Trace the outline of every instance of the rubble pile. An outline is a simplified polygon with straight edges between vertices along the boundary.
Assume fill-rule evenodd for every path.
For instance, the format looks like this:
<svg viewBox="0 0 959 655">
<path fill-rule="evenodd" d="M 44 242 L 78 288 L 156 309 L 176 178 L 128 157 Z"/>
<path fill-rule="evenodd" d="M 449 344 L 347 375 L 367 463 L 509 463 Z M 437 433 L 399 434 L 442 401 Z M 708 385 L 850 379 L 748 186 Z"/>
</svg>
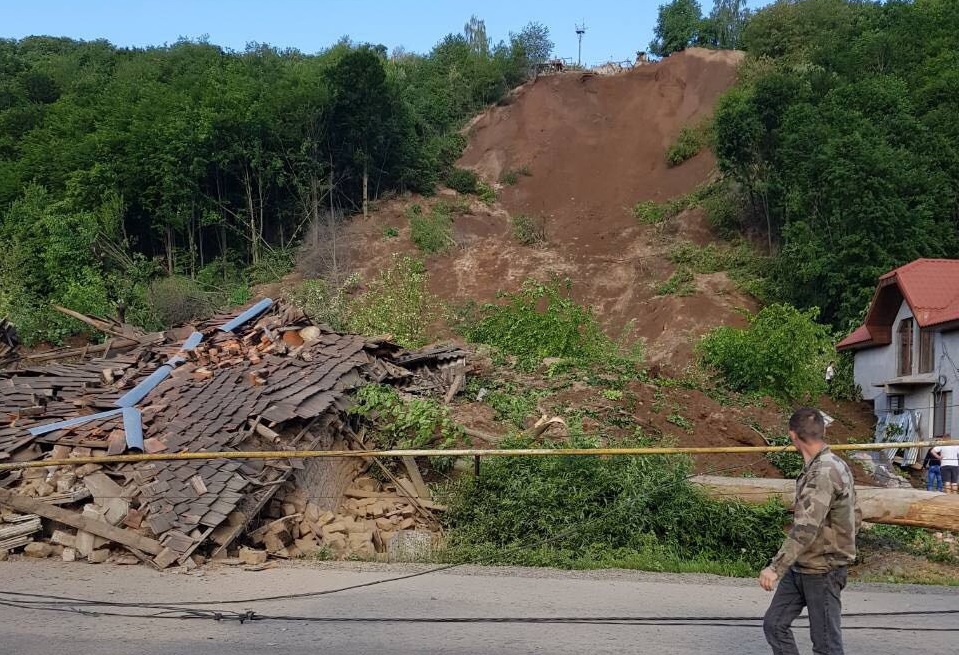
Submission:
<svg viewBox="0 0 959 655">
<path fill-rule="evenodd" d="M 77 362 L 40 364 L 22 358 L 0 373 L 0 462 L 72 458 L 114 454 L 242 451 L 357 450 L 358 458 L 257 460 L 224 459 L 53 466 L 0 473 L 0 507 L 45 519 L 47 543 L 30 547 L 34 556 L 59 555 L 66 559 L 146 561 L 161 569 L 175 564 L 189 568 L 205 558 L 229 558 L 243 542 L 279 558 L 323 553 L 330 557 L 369 556 L 388 552 L 390 540 L 403 531 L 438 530 L 433 504 L 412 460 L 404 462 L 409 475 L 384 486 L 358 474 L 370 464 L 359 454 L 366 449 L 360 419 L 347 413 L 353 389 L 372 382 L 393 384 L 411 393 L 452 394 L 463 384 L 466 353 L 445 345 L 412 353 L 386 340 L 338 333 L 312 323 L 297 309 L 265 300 L 237 314 L 219 316 L 203 324 L 154 335 L 123 338 L 122 348 L 102 349 L 98 357 Z"/>
</svg>

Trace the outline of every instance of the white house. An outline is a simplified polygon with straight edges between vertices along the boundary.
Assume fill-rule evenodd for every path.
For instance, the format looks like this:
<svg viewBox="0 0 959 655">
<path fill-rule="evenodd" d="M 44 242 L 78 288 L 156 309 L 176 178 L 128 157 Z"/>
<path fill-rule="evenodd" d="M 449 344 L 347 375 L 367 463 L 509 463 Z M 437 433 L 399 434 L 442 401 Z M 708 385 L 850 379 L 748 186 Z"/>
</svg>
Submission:
<svg viewBox="0 0 959 655">
<path fill-rule="evenodd" d="M 881 276 L 864 324 L 837 345 L 837 350 L 854 352 L 854 381 L 861 387 L 863 398 L 872 401 L 876 416 L 881 419 L 911 412 L 918 426 L 918 437 L 925 440 L 949 434 L 959 436 L 959 423 L 954 407 L 959 387 L 959 260 L 919 259 Z"/>
</svg>

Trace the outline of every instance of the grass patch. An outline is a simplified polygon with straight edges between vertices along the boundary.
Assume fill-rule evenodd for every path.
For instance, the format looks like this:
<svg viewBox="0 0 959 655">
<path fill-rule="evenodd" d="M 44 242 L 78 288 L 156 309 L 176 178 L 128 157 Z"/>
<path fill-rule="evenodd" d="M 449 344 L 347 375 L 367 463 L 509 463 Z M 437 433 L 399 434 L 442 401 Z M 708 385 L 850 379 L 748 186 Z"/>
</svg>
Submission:
<svg viewBox="0 0 959 655">
<path fill-rule="evenodd" d="M 495 189 L 490 185 L 481 181 L 477 185 L 477 189 L 476 194 L 480 200 L 488 205 L 494 203 L 497 199 L 497 195 Z"/>
<path fill-rule="evenodd" d="M 419 211 L 407 212 L 410 219 L 411 239 L 416 246 L 425 253 L 433 254 L 445 252 L 455 245 L 452 228 L 452 218 L 449 206 L 437 202 L 428 214 L 424 214 L 417 204 L 412 206 Z"/>
<path fill-rule="evenodd" d="M 365 291 L 348 303 L 344 321 L 349 330 L 370 336 L 389 335 L 399 344 L 413 348 L 426 345 L 428 326 L 438 311 L 439 303 L 428 291 L 428 276 L 422 262 L 408 256 L 395 255 L 390 263 L 367 287 Z"/>
<path fill-rule="evenodd" d="M 673 144 L 667 149 L 665 157 L 667 164 L 671 167 L 679 165 L 695 156 L 709 145 L 710 137 L 710 125 L 707 121 L 693 127 L 683 127 Z"/>
<path fill-rule="evenodd" d="M 388 239 L 395 238 L 399 236 L 399 232 L 397 228 L 392 226 L 385 226 L 383 229 L 383 238 Z"/>
<path fill-rule="evenodd" d="M 760 299 L 768 298 L 768 273 L 771 261 L 769 257 L 760 254 L 746 242 L 739 242 L 730 246 L 711 244 L 699 246 L 689 242 L 682 242 L 673 247 L 669 255 L 671 260 L 678 265 L 685 267 L 697 274 L 705 274 L 726 271 L 739 288 Z"/>
<path fill-rule="evenodd" d="M 690 193 L 675 197 L 661 203 L 650 200 L 637 203 L 633 208 L 632 213 L 641 223 L 660 226 L 664 225 L 684 211 L 691 208 L 708 204 L 716 197 L 727 192 L 727 185 L 722 181 L 702 184 Z"/>
<path fill-rule="evenodd" d="M 953 565 L 959 565 L 959 544 L 946 542 L 944 537 L 955 536 L 948 533 L 938 532 L 943 538 L 937 537 L 935 532 L 921 528 L 905 526 L 877 524 L 862 532 L 861 537 L 867 545 L 875 546 L 881 548 L 889 548 L 925 558 L 932 562 Z"/>
<path fill-rule="evenodd" d="M 517 429 L 525 429 L 527 419 L 537 416 L 537 407 L 542 399 L 549 395 L 549 391 L 544 389 L 526 388 L 516 384 L 493 379 L 472 378 L 467 386 L 467 393 L 469 397 L 476 398 L 481 388 L 487 390 L 481 400 L 492 408 L 496 419 L 511 422 Z"/>
<path fill-rule="evenodd" d="M 517 168 L 508 168 L 503 170 L 499 177 L 499 183 L 506 185 L 515 185 L 518 181 L 520 176 L 531 176 L 532 174 L 528 165 L 525 164 Z"/>
<path fill-rule="evenodd" d="M 513 235 L 516 240 L 523 245 L 532 246 L 541 245 L 545 243 L 547 239 L 546 226 L 545 220 L 539 217 L 533 217 L 523 214 L 511 217 Z"/>
<path fill-rule="evenodd" d="M 655 291 L 657 295 L 669 295 L 688 296 L 695 292 L 695 283 L 694 276 L 691 270 L 685 266 L 681 266 L 665 281 L 656 286 Z"/>
<path fill-rule="evenodd" d="M 805 465 L 802 455 L 797 452 L 783 452 L 766 453 L 765 458 L 782 473 L 783 476 L 788 479 L 795 479 L 799 477 Z M 768 437 L 769 445 L 782 446 L 787 446 L 792 445 L 788 436 L 784 435 Z"/>
<path fill-rule="evenodd" d="M 554 280 L 546 284 L 528 279 L 519 293 L 501 295 L 505 302 L 501 305 L 489 304 L 479 310 L 476 322 L 466 328 L 465 335 L 472 342 L 486 344 L 495 348 L 502 354 L 515 357 L 519 368 L 533 371 L 545 358 L 556 357 L 581 365 L 619 366 L 634 370 L 641 359 L 640 341 L 631 350 L 613 341 L 603 332 L 590 307 L 583 307 L 570 298 L 571 284 L 569 280 Z"/>
<path fill-rule="evenodd" d="M 781 542 L 787 512 L 777 503 L 755 506 L 742 503 L 711 500 L 689 482 L 691 459 L 665 456 L 592 458 L 588 457 L 506 458 L 486 461 L 482 477 L 463 480 L 446 489 L 448 548 L 443 557 L 451 561 L 585 568 L 620 567 L 659 571 L 695 571 L 734 575 L 752 575 L 766 564 Z M 568 444 L 544 447 L 597 447 L 598 441 L 575 435 Z M 514 448 L 531 447 L 530 439 L 505 440 L 501 447 Z M 647 439 L 626 439 L 609 446 L 650 445 Z"/>
</svg>

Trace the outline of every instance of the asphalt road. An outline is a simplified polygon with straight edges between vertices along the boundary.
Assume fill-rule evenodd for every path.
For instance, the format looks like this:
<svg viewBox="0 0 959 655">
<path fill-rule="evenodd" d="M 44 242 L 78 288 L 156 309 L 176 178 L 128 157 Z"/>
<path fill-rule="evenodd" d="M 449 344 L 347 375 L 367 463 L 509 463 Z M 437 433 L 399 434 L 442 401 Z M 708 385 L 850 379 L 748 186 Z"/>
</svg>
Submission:
<svg viewBox="0 0 959 655">
<path fill-rule="evenodd" d="M 93 616 L 75 613 L 76 602 L 56 606 L 64 612 L 0 606 L 0 653 L 25 655 L 57 653 L 111 655 L 191 654 L 230 655 L 321 653 L 351 654 L 516 653 L 575 654 L 653 653 L 747 655 L 769 652 L 757 622 L 732 626 L 702 625 L 642 625 L 604 622 L 582 623 L 411 623 L 403 618 L 632 617 L 762 616 L 770 596 L 751 581 L 692 575 L 647 574 L 621 571 L 565 572 L 538 569 L 464 568 L 323 596 L 214 606 L 217 601 L 317 591 L 389 578 L 424 569 L 367 565 L 290 565 L 258 572 L 212 566 L 193 573 L 158 573 L 143 567 L 19 560 L 0 563 L 0 599 L 10 600 L 3 592 L 22 592 L 140 603 L 183 603 L 196 600 L 225 611 L 250 609 L 263 616 L 301 617 L 314 620 L 269 619 L 244 623 L 228 620 Z M 959 633 L 919 631 L 923 627 L 959 627 L 959 614 L 935 617 L 847 618 L 845 626 L 906 627 L 910 630 L 846 629 L 846 653 L 877 655 L 955 652 Z M 844 594 L 845 612 L 872 612 L 959 609 L 959 588 L 853 585 Z M 104 607 L 102 611 L 132 614 L 155 613 L 161 610 L 130 607 Z M 812 652 L 805 629 L 796 630 L 803 653 Z"/>
</svg>

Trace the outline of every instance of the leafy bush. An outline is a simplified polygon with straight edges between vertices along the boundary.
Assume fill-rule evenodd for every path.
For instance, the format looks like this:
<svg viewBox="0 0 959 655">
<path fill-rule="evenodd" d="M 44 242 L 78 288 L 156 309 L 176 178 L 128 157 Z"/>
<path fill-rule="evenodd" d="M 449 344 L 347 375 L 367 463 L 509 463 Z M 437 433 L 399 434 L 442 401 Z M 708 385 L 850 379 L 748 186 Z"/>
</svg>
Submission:
<svg viewBox="0 0 959 655">
<path fill-rule="evenodd" d="M 708 129 L 702 125 L 698 127 L 683 127 L 675 142 L 667 149 L 666 156 L 667 164 L 671 167 L 676 166 L 692 158 L 705 148 L 708 144 Z"/>
<path fill-rule="evenodd" d="M 480 320 L 467 328 L 466 335 L 469 340 L 493 346 L 505 354 L 515 356 L 520 367 L 529 370 L 534 369 L 545 357 L 567 358 L 580 364 L 602 364 L 634 366 L 640 357 L 637 352 L 625 352 L 624 348 L 612 341 L 601 329 L 590 308 L 579 305 L 570 298 L 571 282 L 554 280 L 546 284 L 527 279 L 521 291 L 515 294 L 502 294 L 506 304 L 498 305 L 488 304 L 480 311 Z"/>
<path fill-rule="evenodd" d="M 797 452 L 782 452 L 766 453 L 765 458 L 780 471 L 785 478 L 790 479 L 795 479 L 799 477 L 804 467 L 804 461 L 802 456 Z M 787 446 L 791 445 L 791 441 L 787 435 L 768 438 L 771 445 Z"/>
<path fill-rule="evenodd" d="M 701 340 L 699 347 L 702 361 L 722 374 L 727 385 L 738 391 L 756 391 L 769 394 L 784 400 L 801 400 L 823 392 L 825 388 L 823 373 L 833 346 L 828 328 L 815 322 L 819 310 L 800 311 L 790 305 L 774 304 L 764 308 L 757 314 L 749 317 L 749 325 L 746 329 L 724 326 L 714 329 Z"/>
<path fill-rule="evenodd" d="M 495 202 L 497 198 L 497 196 L 494 188 L 488 184 L 482 181 L 477 184 L 477 194 L 481 201 L 487 204 L 491 204 Z"/>
<path fill-rule="evenodd" d="M 478 193 L 478 176 L 471 170 L 453 167 L 446 176 L 446 183 L 448 187 L 462 194 L 473 194 Z"/>
<path fill-rule="evenodd" d="M 385 385 L 371 384 L 360 388 L 355 395 L 355 404 L 349 409 L 349 413 L 371 419 L 375 428 L 374 435 L 378 446 L 385 449 L 402 448 L 451 447 L 464 437 L 463 429 L 451 418 L 449 407 L 431 399 L 415 398 L 407 400 L 402 399 L 394 388 Z"/>
<path fill-rule="evenodd" d="M 484 563 L 545 565 L 588 568 L 616 562 L 621 565 L 658 570 L 684 570 L 680 562 L 692 560 L 691 568 L 702 570 L 710 568 L 747 575 L 764 566 L 780 544 L 786 513 L 776 502 L 761 506 L 711 500 L 689 482 L 691 460 L 669 456 L 644 457 L 555 457 L 491 458 L 484 461 L 482 476 L 458 482 L 449 491 L 447 521 L 449 528 L 447 557 L 453 561 L 480 561 Z M 569 443 L 544 447 L 569 448 L 598 447 L 597 441 L 574 436 Z M 511 438 L 500 445 L 505 448 L 531 447 L 532 440 Z M 643 441 L 634 439 L 608 444 L 612 447 L 650 445 Z"/>
<path fill-rule="evenodd" d="M 398 229 L 392 226 L 385 226 L 383 229 L 383 237 L 386 239 L 394 238 L 399 236 L 399 232 Z"/>
<path fill-rule="evenodd" d="M 351 331 L 372 336 L 388 334 L 398 343 L 407 347 L 419 347 L 427 342 L 427 330 L 439 304 L 428 291 L 428 276 L 422 262 L 408 256 L 394 255 L 390 263 L 368 287 L 349 304 L 347 310 L 347 326 Z"/>
<path fill-rule="evenodd" d="M 862 400 L 862 389 L 856 384 L 854 376 L 854 358 L 852 353 L 848 352 L 843 352 L 838 354 L 834 359 L 836 363 L 835 370 L 835 374 L 829 392 L 830 397 L 836 400 L 858 401 Z"/>
<path fill-rule="evenodd" d="M 456 244 L 453 238 L 451 215 L 443 207 L 437 206 L 432 209 L 427 216 L 420 213 L 414 214 L 410 220 L 411 239 L 418 248 L 424 252 L 433 254 L 444 252 Z"/>
<path fill-rule="evenodd" d="M 690 295 L 695 292 L 694 274 L 687 267 L 683 266 L 678 268 L 667 280 L 657 286 L 655 292 L 659 295 L 674 295 L 685 296 Z"/>
<path fill-rule="evenodd" d="M 539 217 L 535 218 L 524 214 L 519 214 L 511 218 L 513 234 L 517 241 L 524 245 L 530 246 L 539 245 L 545 243 L 547 237 L 545 220 Z"/>
</svg>

